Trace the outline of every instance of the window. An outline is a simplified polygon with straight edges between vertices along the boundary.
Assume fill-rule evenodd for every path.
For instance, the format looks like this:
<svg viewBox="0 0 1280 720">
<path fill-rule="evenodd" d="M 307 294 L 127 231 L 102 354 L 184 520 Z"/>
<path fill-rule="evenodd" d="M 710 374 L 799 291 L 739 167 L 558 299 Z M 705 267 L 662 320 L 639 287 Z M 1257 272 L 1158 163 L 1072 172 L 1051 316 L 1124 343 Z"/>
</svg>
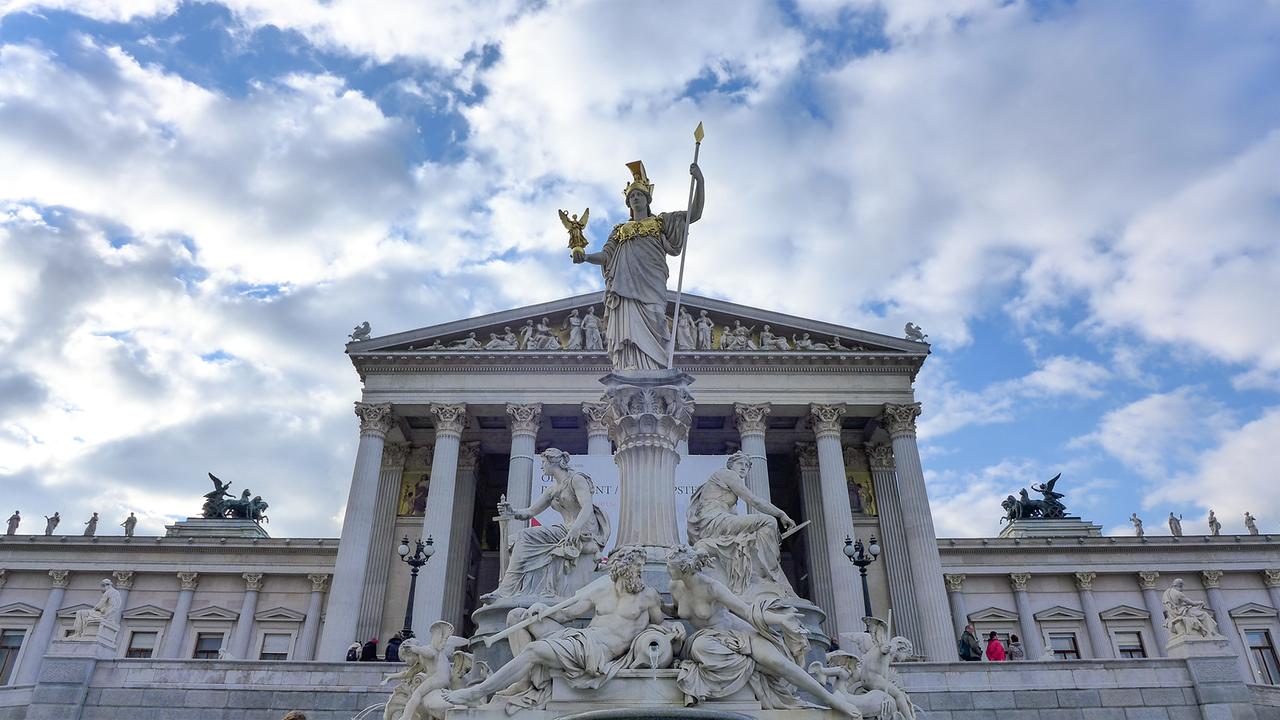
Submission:
<svg viewBox="0 0 1280 720">
<path fill-rule="evenodd" d="M 158 635 L 157 631 L 136 631 L 131 633 L 125 656 L 127 658 L 151 658 L 154 652 Z"/>
<path fill-rule="evenodd" d="M 1272 685 L 1280 684 L 1280 663 L 1277 659 L 1277 653 L 1270 632 L 1264 629 L 1257 630 L 1246 630 L 1245 635 L 1259 682 Z"/>
<path fill-rule="evenodd" d="M 25 636 L 25 630 L 5 629 L 0 631 L 0 685 L 8 684 Z"/>
<path fill-rule="evenodd" d="M 223 633 L 198 633 L 193 656 L 194 659 L 217 659 L 223 643 Z"/>
<path fill-rule="evenodd" d="M 1114 633 L 1115 642 L 1119 657 L 1128 659 L 1141 658 L 1146 658 L 1147 656 L 1140 632 L 1133 631 L 1121 631 Z"/>
<path fill-rule="evenodd" d="M 1081 659 L 1075 633 L 1049 633 L 1049 640 L 1050 646 L 1056 659 L 1062 660 L 1066 660 Z"/>
<path fill-rule="evenodd" d="M 291 641 L 291 635 L 284 633 L 268 633 L 263 636 L 262 648 L 260 654 L 260 660 L 287 660 Z"/>
</svg>

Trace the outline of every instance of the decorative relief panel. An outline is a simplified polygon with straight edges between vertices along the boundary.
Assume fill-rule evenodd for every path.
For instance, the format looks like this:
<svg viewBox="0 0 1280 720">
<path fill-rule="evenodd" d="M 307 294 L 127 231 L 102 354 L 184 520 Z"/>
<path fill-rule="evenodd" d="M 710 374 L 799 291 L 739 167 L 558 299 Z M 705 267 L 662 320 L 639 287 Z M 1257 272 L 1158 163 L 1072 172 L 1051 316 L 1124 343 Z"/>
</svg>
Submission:
<svg viewBox="0 0 1280 720">
<path fill-rule="evenodd" d="M 420 517 L 424 516 L 429 488 L 430 470 L 429 466 L 425 468 L 406 469 L 402 476 L 397 506 L 397 515 Z"/>
</svg>

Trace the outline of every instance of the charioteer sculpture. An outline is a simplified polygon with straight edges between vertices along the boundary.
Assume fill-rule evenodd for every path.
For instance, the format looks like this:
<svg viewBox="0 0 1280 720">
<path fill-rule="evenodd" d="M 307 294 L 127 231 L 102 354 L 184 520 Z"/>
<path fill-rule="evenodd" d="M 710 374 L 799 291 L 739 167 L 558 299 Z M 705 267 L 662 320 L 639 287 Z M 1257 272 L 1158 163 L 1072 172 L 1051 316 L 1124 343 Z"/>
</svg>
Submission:
<svg viewBox="0 0 1280 720">
<path fill-rule="evenodd" d="M 251 490 L 245 489 L 239 499 L 227 491 L 232 483 L 222 481 L 210 472 L 208 475 L 214 486 L 214 490 L 204 495 L 205 500 L 202 510 L 202 518 L 245 519 L 260 523 L 268 520 L 265 513 L 269 506 L 260 496 L 251 496 Z"/>
<path fill-rule="evenodd" d="M 1044 484 L 1032 484 L 1030 489 L 1043 495 L 1041 500 L 1031 499 L 1026 488 L 1021 490 L 1018 497 L 1010 495 L 1001 503 L 1006 513 L 1003 521 L 1013 522 L 1017 520 L 1034 519 L 1061 519 L 1066 517 L 1066 509 L 1061 500 L 1065 495 L 1054 490 L 1056 483 L 1061 477 L 1061 472 Z"/>
</svg>

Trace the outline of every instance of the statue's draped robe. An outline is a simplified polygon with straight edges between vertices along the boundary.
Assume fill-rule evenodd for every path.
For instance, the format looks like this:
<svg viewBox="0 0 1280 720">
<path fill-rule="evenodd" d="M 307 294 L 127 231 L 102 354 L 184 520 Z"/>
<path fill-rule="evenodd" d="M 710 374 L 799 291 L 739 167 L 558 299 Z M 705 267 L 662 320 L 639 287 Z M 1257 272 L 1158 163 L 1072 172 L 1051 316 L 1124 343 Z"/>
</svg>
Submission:
<svg viewBox="0 0 1280 720">
<path fill-rule="evenodd" d="M 669 335 L 666 314 L 668 269 L 666 255 L 679 255 L 687 237 L 688 225 L 686 212 L 671 212 L 617 225 L 603 248 L 605 259 L 602 269 L 606 287 L 605 312 L 607 327 L 607 348 L 615 369 L 661 369 L 666 367 L 666 351 Z"/>
<path fill-rule="evenodd" d="M 757 672 L 752 647 L 761 643 L 770 644 L 799 664 L 808 648 L 807 638 L 797 636 L 786 636 L 772 629 L 765 620 L 765 612 L 783 610 L 780 600 L 770 599 L 752 603 L 750 623 L 739 621 L 731 628 L 705 628 L 699 630 L 684 642 L 688 659 L 679 664 L 676 684 L 685 695 L 687 704 L 727 697 L 748 685 L 764 709 L 795 709 L 813 706 L 798 699 L 792 686 L 780 678 Z"/>
<path fill-rule="evenodd" d="M 780 536 L 776 520 L 771 516 L 760 514 L 737 515 L 736 508 L 739 497 L 729 488 L 728 481 L 733 475 L 729 469 L 719 469 L 695 492 L 687 511 L 687 533 L 689 543 L 711 553 L 717 562 L 708 571 L 746 601 L 751 602 L 763 598 L 796 596 L 780 565 Z"/>
</svg>

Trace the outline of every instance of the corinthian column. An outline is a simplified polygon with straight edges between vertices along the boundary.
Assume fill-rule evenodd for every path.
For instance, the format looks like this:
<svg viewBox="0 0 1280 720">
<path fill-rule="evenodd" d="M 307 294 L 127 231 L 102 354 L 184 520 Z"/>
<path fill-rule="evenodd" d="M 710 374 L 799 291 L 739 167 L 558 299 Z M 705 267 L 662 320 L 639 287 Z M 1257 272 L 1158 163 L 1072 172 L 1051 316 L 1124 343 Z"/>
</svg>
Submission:
<svg viewBox="0 0 1280 720">
<path fill-rule="evenodd" d="M 1023 642 L 1026 653 L 1027 659 L 1034 660 L 1040 659 L 1044 653 L 1043 639 L 1037 627 L 1032 608 L 1029 599 L 1027 587 L 1031 577 L 1030 573 L 1013 573 L 1009 576 L 1019 620 L 1019 626 L 1023 636 Z"/>
<path fill-rule="evenodd" d="M 292 660 L 301 661 L 313 660 L 320 626 L 320 618 L 323 606 L 323 596 L 330 577 L 326 574 L 308 574 L 308 579 L 312 582 L 312 587 L 309 597 L 306 613 Z"/>
<path fill-rule="evenodd" d="M 1219 633 L 1226 637 L 1237 657 L 1237 661 L 1245 678 L 1254 678 L 1253 670 L 1250 666 L 1248 658 L 1248 652 L 1243 645 L 1241 635 L 1232 617 L 1220 587 L 1220 581 L 1223 574 L 1222 570 L 1202 570 L 1200 574 L 1208 597 L 1209 604 L 1219 628 Z"/>
<path fill-rule="evenodd" d="M 1105 630 L 1092 593 L 1092 583 L 1096 576 L 1096 572 L 1075 572 L 1074 578 L 1085 619 L 1086 629 L 1095 658 L 1115 658 L 1109 637 Z"/>
<path fill-rule="evenodd" d="M 263 573 L 241 573 L 246 585 L 239 616 L 232 632 L 229 651 L 233 659 L 245 660 L 252 659 L 248 655 L 252 627 L 262 584 Z"/>
<path fill-rule="evenodd" d="M 164 635 L 159 655 L 163 659 L 174 659 L 179 658 L 182 652 L 182 644 L 186 635 L 189 613 L 193 604 L 194 594 L 199 582 L 199 576 L 197 572 L 177 572 L 180 583 L 180 590 L 173 616 Z"/>
<path fill-rule="evenodd" d="M 747 487 L 760 498 L 770 502 L 770 492 L 765 443 L 767 419 L 771 411 L 771 405 L 767 403 L 753 405 L 740 403 L 734 403 L 734 410 L 741 439 L 742 451 L 750 457 L 751 465 L 746 481 Z"/>
<path fill-rule="evenodd" d="M 374 521 L 385 437 L 394 424 L 391 403 L 376 404 L 357 402 L 354 410 L 360 422 L 360 437 L 334 572 L 334 585 L 328 601 L 327 617 L 317 659 L 329 661 L 342 661 L 349 643 L 358 639 L 355 634 L 361 605 L 367 582 L 370 550 L 373 540 Z"/>
<path fill-rule="evenodd" d="M 795 443 L 795 457 L 797 461 L 804 519 L 811 523 L 803 534 L 807 557 L 811 601 L 828 613 L 836 607 L 829 562 L 831 540 L 826 532 L 822 506 L 822 492 L 817 448 L 815 443 Z M 834 630 L 835 620 L 828 618 L 828 636 L 835 637 Z"/>
<path fill-rule="evenodd" d="M 882 443 L 865 444 L 880 521 L 882 556 L 885 566 L 895 630 L 912 641 L 914 647 L 922 647 L 923 640 L 920 633 L 912 584 L 909 550 L 904 527 L 891 447 Z M 953 618 L 953 622 L 963 622 L 964 618 Z"/>
<path fill-rule="evenodd" d="M 516 509 L 527 507 L 531 501 L 531 491 L 536 461 L 534 455 L 542 410 L 541 403 L 527 404 L 507 404 L 506 411 L 510 417 L 511 445 L 506 496 L 509 503 Z M 511 541 L 525 525 L 526 521 L 512 520 L 508 522 L 507 539 Z M 505 572 L 508 559 L 508 548 L 503 546 L 500 550 L 500 575 Z M 608 448 L 607 428 L 604 428 L 604 445 Z M 588 424 L 588 444 L 590 453 L 591 428 Z"/>
<path fill-rule="evenodd" d="M 356 629 L 356 638 L 381 637 L 381 627 L 387 581 L 394 555 L 395 540 L 394 535 L 395 517 L 404 467 L 411 448 L 410 443 L 387 443 L 383 449 L 371 541 L 367 563 L 367 577 L 360 607 Z"/>
<path fill-rule="evenodd" d="M 479 442 L 467 442 L 460 445 L 453 516 L 450 525 L 451 538 L 450 545 L 452 549 L 447 557 L 446 578 L 443 586 L 445 594 L 441 618 L 451 623 L 456 628 L 462 628 L 467 572 L 471 555 L 471 544 L 475 505 L 477 469 L 481 454 Z"/>
<path fill-rule="evenodd" d="M 135 571 L 127 571 L 117 570 L 112 573 L 114 586 L 120 593 L 120 606 L 121 612 L 129 610 L 128 599 L 134 584 Z"/>
<path fill-rule="evenodd" d="M 885 404 L 881 423 L 890 434 L 896 467 L 902 521 L 910 560 L 912 591 L 916 600 L 917 621 L 923 652 L 929 660 L 940 661 L 953 659 L 955 655 L 955 640 L 951 634 L 950 614 L 943 584 L 942 571 L 935 532 L 916 441 L 916 418 L 920 413 L 920 403 L 901 405 Z"/>
<path fill-rule="evenodd" d="M 947 574 L 943 576 L 946 584 L 950 605 L 954 629 L 957 639 L 961 636 L 965 627 L 968 623 L 968 614 L 967 605 L 963 593 L 963 583 L 966 578 L 965 574 Z"/>
<path fill-rule="evenodd" d="M 415 595 L 413 623 L 415 635 L 422 636 L 432 623 L 445 618 L 446 581 L 449 556 L 456 551 L 451 530 L 457 493 L 457 477 L 461 435 L 467 424 L 466 404 L 432 404 L 430 409 L 435 419 L 436 433 L 427 501 L 421 533 L 423 538 L 432 537 L 436 550 L 433 561 L 422 567 L 419 586 L 423 590 Z"/>
<path fill-rule="evenodd" d="M 687 435 L 694 408 L 694 400 L 687 390 L 691 377 L 679 371 L 612 373 L 604 378 L 612 438 L 616 446 L 615 461 L 619 468 L 620 486 L 620 510 L 615 546 L 634 545 L 645 547 L 651 560 L 661 560 L 678 541 L 675 506 L 675 468 L 679 461 L 678 442 Z"/>
<path fill-rule="evenodd" d="M 1280 610 L 1280 569 L 1267 569 L 1262 571 L 1263 575 L 1264 583 L 1267 588 L 1272 605 L 1274 609 Z"/>
<path fill-rule="evenodd" d="M 1168 654 L 1166 649 L 1169 641 L 1168 631 L 1163 622 L 1163 606 L 1156 587 L 1156 581 L 1160 575 L 1158 571 L 1141 571 L 1137 573 L 1145 607 L 1150 616 L 1156 643 L 1156 655 L 1163 658 Z"/>
<path fill-rule="evenodd" d="M 53 581 L 40 616 L 28 642 L 29 643 L 20 668 L 14 683 L 20 685 L 35 684 L 40 666 L 52 639 L 57 622 L 57 614 L 61 608 L 69 580 L 70 570 L 52 570 L 47 573 Z"/>
<path fill-rule="evenodd" d="M 844 538 L 854 534 L 843 453 L 840 440 L 842 420 L 846 410 L 844 404 L 832 405 L 811 404 L 810 409 L 810 422 L 815 434 L 819 469 L 819 481 L 824 535 L 816 538 L 811 532 L 808 539 L 827 545 L 827 565 L 832 585 L 833 607 L 824 608 L 828 613 L 828 624 L 834 623 L 833 634 L 863 631 L 864 626 L 860 619 L 861 601 L 854 587 L 859 587 L 853 566 L 837 548 L 841 548 Z"/>
<path fill-rule="evenodd" d="M 587 432 L 588 438 L 587 455 L 609 455 L 613 452 L 609 435 L 608 414 L 608 404 L 603 402 L 584 402 L 581 407 L 587 421 Z"/>
</svg>

